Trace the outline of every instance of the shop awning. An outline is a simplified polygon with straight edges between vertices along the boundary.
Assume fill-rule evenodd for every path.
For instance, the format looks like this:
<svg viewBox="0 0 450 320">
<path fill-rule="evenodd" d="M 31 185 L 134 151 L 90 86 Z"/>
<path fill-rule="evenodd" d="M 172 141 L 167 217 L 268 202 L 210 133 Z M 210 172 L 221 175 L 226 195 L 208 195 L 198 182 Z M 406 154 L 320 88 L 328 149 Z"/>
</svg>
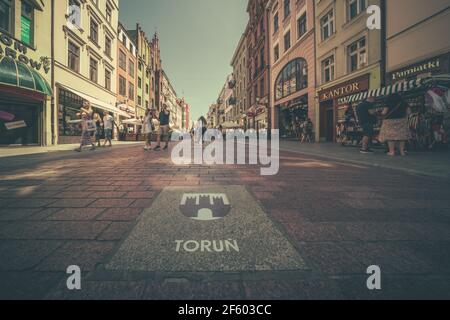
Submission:
<svg viewBox="0 0 450 320">
<path fill-rule="evenodd" d="M 423 83 L 423 79 L 410 80 L 412 81 L 403 82 L 388 86 L 372 90 L 367 91 L 352 95 L 339 99 L 339 104 L 352 103 L 359 102 L 368 98 L 369 97 L 380 98 L 388 96 L 392 94 L 398 93 L 402 93 L 410 91 L 417 89 L 421 87 Z"/>
<path fill-rule="evenodd" d="M 109 112 L 123 116 L 127 118 L 131 118 L 131 117 L 128 113 L 121 110 L 115 106 L 83 93 L 63 85 L 59 84 L 58 83 L 58 87 L 60 87 L 63 89 L 71 92 L 83 99 L 89 101 L 93 107 Z"/>
<path fill-rule="evenodd" d="M 52 89 L 49 83 L 35 70 L 24 63 L 13 59 L 9 57 L 0 57 L 0 83 L 6 85 L 13 86 L 21 88 L 38 92 L 48 96 L 52 96 L 53 94 Z"/>
</svg>

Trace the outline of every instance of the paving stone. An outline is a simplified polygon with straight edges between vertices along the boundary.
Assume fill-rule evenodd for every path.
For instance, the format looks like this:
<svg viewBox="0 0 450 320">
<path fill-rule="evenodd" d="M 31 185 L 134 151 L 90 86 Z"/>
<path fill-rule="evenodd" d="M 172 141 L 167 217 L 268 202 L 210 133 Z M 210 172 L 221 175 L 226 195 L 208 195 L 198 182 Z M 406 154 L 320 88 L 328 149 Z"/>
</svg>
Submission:
<svg viewBox="0 0 450 320">
<path fill-rule="evenodd" d="M 88 242 L 68 242 L 54 252 L 37 266 L 35 270 L 42 271 L 66 271 L 67 267 L 74 265 L 79 266 L 83 274 L 85 272 L 94 270 L 97 265 L 104 262 L 105 257 L 114 249 L 114 242 L 100 242 L 90 241 Z"/>
<path fill-rule="evenodd" d="M 135 221 L 139 216 L 142 212 L 143 210 L 139 208 L 109 208 L 104 211 L 98 218 L 98 220 L 113 221 Z"/>
</svg>

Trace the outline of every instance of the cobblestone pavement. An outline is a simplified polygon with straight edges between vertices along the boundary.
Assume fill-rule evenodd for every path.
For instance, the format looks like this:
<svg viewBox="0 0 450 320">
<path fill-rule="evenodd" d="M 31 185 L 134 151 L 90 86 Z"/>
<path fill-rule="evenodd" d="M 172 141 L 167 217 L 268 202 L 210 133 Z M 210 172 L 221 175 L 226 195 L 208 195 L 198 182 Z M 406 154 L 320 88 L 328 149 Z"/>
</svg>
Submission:
<svg viewBox="0 0 450 320">
<path fill-rule="evenodd" d="M 261 177 L 258 166 L 176 166 L 171 164 L 168 153 L 144 152 L 139 145 L 95 152 L 54 154 L 43 157 L 4 159 L 0 162 L 0 241 L 0 299 L 39 299 L 381 299 L 450 298 L 450 180 L 413 176 L 402 172 L 324 160 L 296 153 L 282 152 L 280 173 L 274 177 Z M 231 214 L 211 227 L 211 239 L 189 238 L 191 220 L 177 216 L 174 189 L 200 192 L 228 190 L 229 185 L 240 191 L 230 195 Z M 220 255 L 221 263 L 209 258 L 210 252 L 196 252 L 198 259 L 177 259 L 173 252 L 165 252 L 166 244 L 177 238 L 187 240 L 219 240 L 220 232 L 217 228 L 227 228 L 240 241 L 241 251 Z M 69 291 L 66 286 L 66 267 L 77 264 L 82 270 L 82 291 Z M 382 273 L 382 291 L 369 291 L 366 286 L 367 268 L 371 265 L 380 265 Z M 250 259 L 245 259 L 249 254 L 249 243 L 254 250 Z M 195 263 L 200 263 L 202 272 L 195 272 Z M 198 230 L 208 237 L 203 224 Z"/>
</svg>

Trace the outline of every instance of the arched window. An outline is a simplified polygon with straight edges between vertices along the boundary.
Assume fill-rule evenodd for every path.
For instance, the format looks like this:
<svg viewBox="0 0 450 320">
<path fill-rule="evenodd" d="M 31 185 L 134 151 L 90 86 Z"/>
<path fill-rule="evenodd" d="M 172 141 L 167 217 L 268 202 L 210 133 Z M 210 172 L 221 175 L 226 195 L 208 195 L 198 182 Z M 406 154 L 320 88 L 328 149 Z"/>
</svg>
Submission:
<svg viewBox="0 0 450 320">
<path fill-rule="evenodd" d="M 308 85 L 308 74 L 307 76 L 308 69 L 306 60 L 302 58 L 298 58 L 288 63 L 279 74 L 275 84 L 275 100 L 279 100 L 290 95 L 307 87 Z"/>
</svg>

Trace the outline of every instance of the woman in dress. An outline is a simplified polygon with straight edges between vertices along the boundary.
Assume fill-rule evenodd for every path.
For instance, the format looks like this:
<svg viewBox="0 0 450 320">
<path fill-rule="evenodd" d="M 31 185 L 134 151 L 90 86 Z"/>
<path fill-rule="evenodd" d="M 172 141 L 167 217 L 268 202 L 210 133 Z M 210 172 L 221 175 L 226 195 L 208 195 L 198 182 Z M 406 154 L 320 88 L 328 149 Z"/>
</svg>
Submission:
<svg viewBox="0 0 450 320">
<path fill-rule="evenodd" d="M 384 118 L 380 134 L 380 142 L 388 142 L 389 149 L 388 156 L 395 156 L 397 147 L 401 156 L 406 156 L 406 142 L 412 138 L 408 123 L 408 117 L 410 113 L 410 109 L 407 103 L 402 98 L 399 94 L 393 94 L 387 101 L 386 105 L 381 114 Z"/>
<path fill-rule="evenodd" d="M 151 142 L 153 130 L 152 127 L 153 127 L 152 122 L 153 117 L 153 113 L 151 110 L 147 109 L 145 113 L 145 116 L 143 120 L 143 134 L 147 135 L 146 136 L 146 143 L 144 149 L 146 151 L 150 150 L 151 146 Z"/>
<path fill-rule="evenodd" d="M 95 126 L 95 137 L 97 144 L 98 147 L 101 147 L 102 125 L 103 126 L 101 117 L 100 116 L 98 113 L 94 113 L 93 119 Z"/>
<path fill-rule="evenodd" d="M 80 152 L 82 151 L 83 146 L 90 145 L 92 146 L 91 150 L 95 150 L 96 149 L 95 145 L 92 140 L 91 133 L 93 128 L 95 131 L 95 127 L 93 121 L 92 122 L 93 110 L 91 105 L 89 101 L 85 101 L 82 108 L 80 109 L 80 113 L 76 114 L 81 117 L 82 134 L 81 138 L 80 147 L 75 150 L 75 151 Z"/>
</svg>

